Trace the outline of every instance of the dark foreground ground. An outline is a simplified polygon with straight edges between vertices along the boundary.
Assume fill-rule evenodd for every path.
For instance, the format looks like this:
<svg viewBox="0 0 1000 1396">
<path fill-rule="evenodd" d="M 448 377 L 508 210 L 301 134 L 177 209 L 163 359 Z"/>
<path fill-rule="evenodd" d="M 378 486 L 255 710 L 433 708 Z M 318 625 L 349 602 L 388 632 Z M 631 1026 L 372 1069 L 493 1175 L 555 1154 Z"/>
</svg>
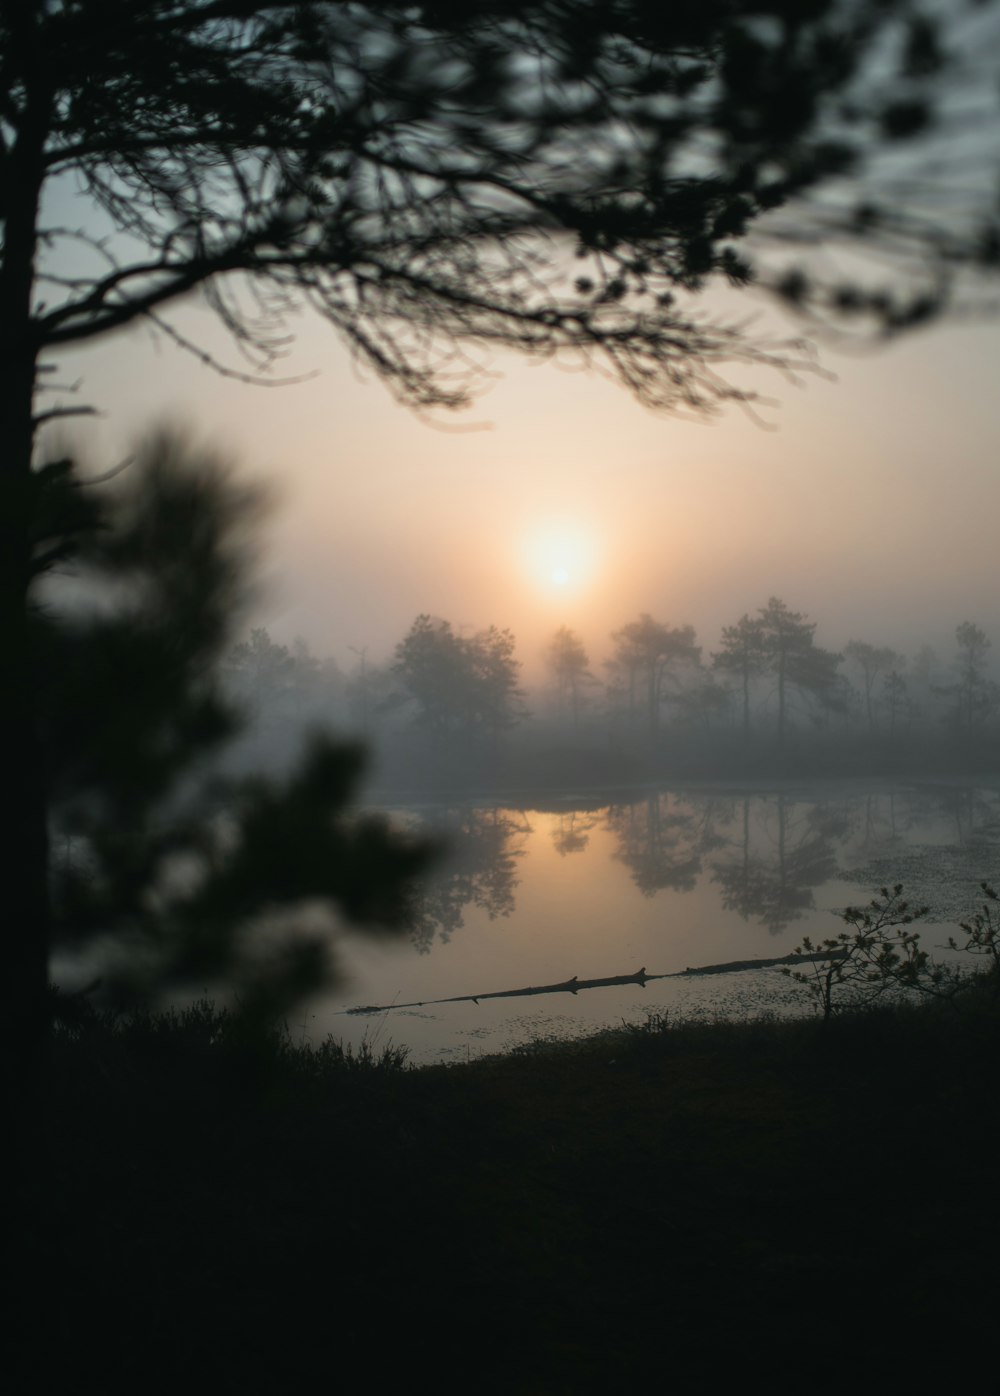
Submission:
<svg viewBox="0 0 1000 1396">
<path fill-rule="evenodd" d="M 210 1016 L 60 1037 L 49 1125 L 49 1165 L 15 1195 L 7 1357 L 13 1392 L 148 1390 L 575 1393 L 673 1389 L 801 1391 L 923 1387 L 940 1370 L 954 1392 L 993 1387 L 997 1315 L 997 1086 L 1000 1034 L 988 1013 L 957 1023 L 923 1011 L 895 1011 L 833 1021 L 647 1030 L 452 1068 L 404 1070 L 389 1057 L 381 1065 L 242 1040 Z"/>
</svg>

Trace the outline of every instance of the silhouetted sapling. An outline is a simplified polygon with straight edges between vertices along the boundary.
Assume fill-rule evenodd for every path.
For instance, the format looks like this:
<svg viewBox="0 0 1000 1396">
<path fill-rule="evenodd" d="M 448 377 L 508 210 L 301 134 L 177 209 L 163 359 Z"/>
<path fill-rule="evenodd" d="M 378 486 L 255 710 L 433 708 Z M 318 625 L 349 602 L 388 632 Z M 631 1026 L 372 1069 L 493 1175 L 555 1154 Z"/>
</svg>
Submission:
<svg viewBox="0 0 1000 1396">
<path fill-rule="evenodd" d="M 938 962 L 920 944 L 920 933 L 908 928 L 929 912 L 926 906 L 913 907 L 902 897 L 903 887 L 898 883 L 891 891 L 884 887 L 865 909 L 847 908 L 841 916 L 851 929 L 814 944 L 807 936 L 794 952 L 822 955 L 805 969 L 782 969 L 782 973 L 804 986 L 827 1021 L 839 1010 L 871 1003 L 889 991 L 914 992 L 955 1004 L 961 992 L 991 976 L 995 981 L 998 958 L 998 925 L 987 906 L 968 923 L 960 923 L 968 938 L 963 947 L 950 937 L 949 947 L 991 956 L 992 963 L 986 974 L 970 975 L 957 966 Z M 998 896 L 986 883 L 981 886 L 991 902 Z"/>
</svg>

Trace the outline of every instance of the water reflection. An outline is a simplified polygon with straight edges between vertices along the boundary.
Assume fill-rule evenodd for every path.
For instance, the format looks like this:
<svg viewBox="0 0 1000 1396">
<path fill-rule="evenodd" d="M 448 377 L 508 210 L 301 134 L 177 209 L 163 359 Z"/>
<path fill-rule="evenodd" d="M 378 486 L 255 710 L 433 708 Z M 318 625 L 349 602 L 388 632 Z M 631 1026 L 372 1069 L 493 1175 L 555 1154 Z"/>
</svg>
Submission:
<svg viewBox="0 0 1000 1396">
<path fill-rule="evenodd" d="M 411 936 L 419 953 L 428 953 L 436 937 L 446 944 L 463 925 L 467 907 L 482 909 L 490 921 L 511 916 L 515 909 L 515 893 L 518 885 L 517 862 L 524 852 L 523 843 L 532 831 L 525 814 L 497 809 L 466 808 L 438 813 L 430 822 L 435 831 L 443 834 L 448 850 L 443 868 L 420 888 L 414 901 Z"/>
<path fill-rule="evenodd" d="M 836 880 L 856 881 L 870 891 L 882 884 L 946 877 L 951 864 L 963 871 L 970 888 L 993 874 L 995 849 L 1000 842 L 1000 796 L 995 790 L 945 789 L 850 793 L 831 798 L 781 792 L 737 795 L 660 792 L 598 808 L 561 808 L 548 815 L 507 808 L 464 807 L 436 812 L 420 823 L 444 835 L 450 852 L 442 869 L 422 887 L 414 906 L 412 941 L 421 954 L 451 939 L 473 908 L 493 922 L 516 914 L 520 867 L 539 822 L 558 861 L 570 859 L 582 869 L 607 858 L 627 871 L 629 881 L 645 900 L 714 886 L 719 910 L 777 935 L 817 913 L 817 890 Z M 605 862 L 604 885 L 614 885 L 615 875 Z M 930 847 L 936 850 L 935 860 L 914 856 Z"/>
<path fill-rule="evenodd" d="M 932 919 L 943 922 L 954 921 L 968 914 L 976 901 L 979 882 L 1000 880 L 1000 792 L 985 787 L 935 786 L 877 798 L 874 810 L 866 813 L 864 838 L 860 840 L 851 876 L 868 889 L 902 883 L 913 902 L 929 906 Z"/>
<path fill-rule="evenodd" d="M 1000 839 L 1000 812 L 995 792 L 971 788 L 948 788 L 933 792 L 940 809 L 946 813 L 954 827 L 956 842 L 962 846 L 982 844 L 996 844 Z"/>
<path fill-rule="evenodd" d="M 651 897 L 664 890 L 688 892 L 694 889 L 702 869 L 704 854 L 726 842 L 715 826 L 724 810 L 725 802 L 712 797 L 693 798 L 655 792 L 639 802 L 610 807 L 607 813 L 607 826 L 617 837 L 619 845 L 615 858 L 628 868 L 633 881 L 644 897 Z"/>
<path fill-rule="evenodd" d="M 745 797 L 739 802 L 738 833 L 727 842 L 726 855 L 712 862 L 712 882 L 719 886 L 723 909 L 734 912 L 743 920 L 767 927 L 775 935 L 816 909 L 815 890 L 838 875 L 836 848 L 850 829 L 850 817 L 838 803 L 810 803 L 805 805 L 780 794 L 766 797 Z"/>
<path fill-rule="evenodd" d="M 467 806 L 407 818 L 451 839 L 450 857 L 421 891 L 414 917 L 412 942 L 373 943 L 361 936 L 342 946 L 347 977 L 317 1031 L 381 1032 L 426 1061 L 509 1047 L 549 1032 L 569 1036 L 614 1022 L 639 1020 L 646 1010 L 711 1015 L 803 1010 L 797 991 L 776 969 L 758 968 L 698 978 L 669 977 L 645 984 L 623 982 L 644 966 L 649 976 L 679 976 L 686 968 L 763 961 L 790 951 L 803 934 L 818 940 L 842 928 L 837 915 L 846 905 L 866 902 L 879 887 L 902 882 L 910 900 L 932 907 L 924 943 L 933 948 L 976 905 L 980 880 L 1000 880 L 1000 793 L 990 789 L 900 787 L 878 790 L 843 787 L 764 792 L 643 792 L 640 798 L 578 804 L 558 798 L 530 808 Z M 566 984 L 574 978 L 614 985 L 540 1002 L 506 996 L 515 987 Z M 399 1005 L 376 1023 L 348 1015 L 359 1004 Z"/>
<path fill-rule="evenodd" d="M 599 822 L 599 816 L 590 811 L 573 810 L 558 814 L 552 832 L 552 842 L 557 853 L 562 857 L 584 852 L 590 840 L 590 834 Z"/>
</svg>

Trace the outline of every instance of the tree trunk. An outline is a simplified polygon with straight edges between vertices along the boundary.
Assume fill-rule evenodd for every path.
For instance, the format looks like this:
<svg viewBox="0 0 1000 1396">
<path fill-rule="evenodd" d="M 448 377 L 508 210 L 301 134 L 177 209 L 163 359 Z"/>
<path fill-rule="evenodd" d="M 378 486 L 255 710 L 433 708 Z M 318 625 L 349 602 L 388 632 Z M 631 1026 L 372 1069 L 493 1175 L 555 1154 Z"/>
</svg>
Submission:
<svg viewBox="0 0 1000 1396">
<path fill-rule="evenodd" d="M 785 673 L 786 656 L 784 650 L 779 654 L 777 671 L 778 683 L 778 747 L 783 749 L 785 737 L 786 711 Z"/>
<path fill-rule="evenodd" d="M 39 1099 L 47 1053 L 48 1023 L 47 989 L 50 928 L 48 874 L 48 807 L 43 752 L 38 724 L 36 671 L 28 614 L 28 588 L 31 550 L 28 511 L 28 478 L 31 455 L 31 393 L 14 392 L 9 358 L 0 354 L 0 372 L 9 388 L 0 407 L 0 517 L 0 626 L 3 636 L 0 664 L 0 728 L 7 741 L 7 753 L 0 797 L 4 834 L 0 849 L 0 871 L 7 932 L 0 999 L 5 1080 L 14 1100 L 30 1111 Z"/>
<path fill-rule="evenodd" d="M 658 675 L 657 666 L 654 660 L 650 665 L 648 673 L 647 696 L 647 714 L 649 735 L 651 740 L 655 738 L 657 730 L 658 707 Z"/>
<path fill-rule="evenodd" d="M 47 986 L 50 927 L 48 875 L 48 807 L 44 761 L 39 724 L 36 662 L 29 619 L 29 589 L 36 524 L 31 475 L 34 428 L 34 394 L 39 346 L 31 312 L 37 218 L 43 170 L 42 156 L 48 115 L 44 92 L 28 99 L 27 114 L 7 162 L 11 173 L 5 193 L 8 211 L 0 277 L 0 546 L 0 728 L 8 746 L 0 798 L 4 832 L 0 854 L 6 932 L 0 1005 L 4 1083 L 15 1112 L 26 1124 L 38 1110 L 47 1054 L 48 1028 Z M 20 1140 L 31 1154 L 33 1142 L 22 1135 Z"/>
</svg>

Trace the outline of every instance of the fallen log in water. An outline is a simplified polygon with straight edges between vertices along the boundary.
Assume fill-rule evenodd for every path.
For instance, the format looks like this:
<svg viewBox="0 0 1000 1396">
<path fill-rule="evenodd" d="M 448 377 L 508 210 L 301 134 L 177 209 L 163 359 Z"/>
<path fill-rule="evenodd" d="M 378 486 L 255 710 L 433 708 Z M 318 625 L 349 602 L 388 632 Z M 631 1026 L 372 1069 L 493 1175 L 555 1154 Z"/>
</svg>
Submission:
<svg viewBox="0 0 1000 1396">
<path fill-rule="evenodd" d="M 842 949 L 831 951 L 823 951 L 808 953 L 789 953 L 780 957 L 736 961 L 696 968 L 688 968 L 672 975 L 648 976 L 648 978 L 657 978 L 695 976 L 744 971 L 790 964 L 812 962 L 843 958 L 846 951 Z"/>
<path fill-rule="evenodd" d="M 730 962 L 662 974 L 649 974 L 644 967 L 632 974 L 582 980 L 576 976 L 560 983 L 499 991 L 492 991 L 431 1000 L 354 1007 L 340 1012 L 354 1015 L 385 1013 L 393 1009 L 417 1008 L 451 1003 L 472 1002 L 477 1004 L 482 1000 L 532 996 L 566 992 L 575 994 L 582 990 L 633 985 L 643 987 L 652 980 L 737 972 L 832 958 L 826 951 L 807 954 L 788 954 L 778 957 Z"/>
</svg>

